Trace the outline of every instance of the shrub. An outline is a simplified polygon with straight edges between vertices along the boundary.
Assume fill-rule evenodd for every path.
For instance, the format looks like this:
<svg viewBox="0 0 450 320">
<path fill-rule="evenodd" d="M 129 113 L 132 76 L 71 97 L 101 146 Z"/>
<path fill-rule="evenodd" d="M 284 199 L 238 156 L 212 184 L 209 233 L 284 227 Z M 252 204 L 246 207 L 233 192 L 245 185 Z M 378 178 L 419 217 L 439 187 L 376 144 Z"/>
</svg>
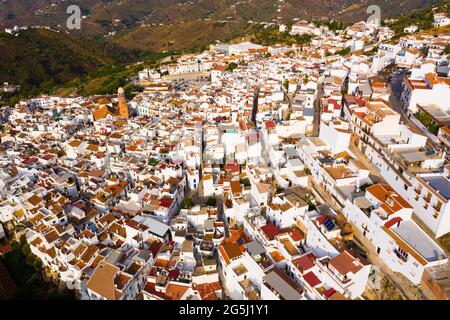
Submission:
<svg viewBox="0 0 450 320">
<path fill-rule="evenodd" d="M 25 235 L 22 235 L 20 238 L 20 246 L 23 246 L 27 244 L 27 240 Z"/>
<path fill-rule="evenodd" d="M 243 178 L 245 179 L 241 179 L 240 183 L 241 181 L 241 185 L 242 184 L 246 187 L 250 186 L 251 184 L 249 179 L 247 178 Z"/>
<path fill-rule="evenodd" d="M 22 253 L 26 256 L 28 256 L 31 252 L 30 246 L 29 244 L 25 244 L 22 248 Z"/>
<path fill-rule="evenodd" d="M 193 204 L 193 202 L 192 198 L 188 197 L 186 197 L 183 201 L 183 207 L 184 209 L 188 209 L 192 208 Z"/>
<path fill-rule="evenodd" d="M 226 71 L 230 71 L 231 72 L 237 68 L 239 66 L 235 63 L 233 62 L 231 63 L 227 66 Z"/>
<path fill-rule="evenodd" d="M 42 266 L 42 261 L 37 257 L 34 258 L 33 266 L 37 272 L 38 271 L 41 270 Z"/>
<path fill-rule="evenodd" d="M 345 48 L 336 52 L 336 54 L 343 56 L 344 56 L 350 53 L 351 49 L 348 47 L 349 48 Z"/>
<path fill-rule="evenodd" d="M 32 266 L 33 266 L 33 265 L 35 261 L 35 257 L 33 255 L 29 255 L 26 257 L 26 261 L 27 265 Z"/>
<path fill-rule="evenodd" d="M 210 206 L 216 206 L 217 200 L 215 197 L 209 197 L 207 201 L 207 205 Z"/>
<path fill-rule="evenodd" d="M 13 241 L 10 243 L 13 250 L 16 250 L 20 248 L 20 245 L 17 241 Z"/>
</svg>

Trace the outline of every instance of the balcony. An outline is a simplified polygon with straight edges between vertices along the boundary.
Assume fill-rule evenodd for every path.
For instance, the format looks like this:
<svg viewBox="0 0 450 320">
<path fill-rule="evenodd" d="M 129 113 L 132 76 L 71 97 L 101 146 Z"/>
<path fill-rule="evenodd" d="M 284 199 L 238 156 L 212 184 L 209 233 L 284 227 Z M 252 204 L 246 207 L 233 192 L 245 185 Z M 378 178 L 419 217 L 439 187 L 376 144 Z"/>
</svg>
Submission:
<svg viewBox="0 0 450 320">
<path fill-rule="evenodd" d="M 435 210 L 435 211 L 439 213 L 441 211 L 442 205 L 441 203 L 437 204 L 436 204 L 431 207 Z"/>
<path fill-rule="evenodd" d="M 404 263 L 407 262 L 407 256 L 406 256 L 401 253 L 396 249 L 395 248 L 394 252 L 396 255 L 400 260 L 401 261 Z"/>
<path fill-rule="evenodd" d="M 439 216 L 440 214 L 440 212 L 435 210 L 433 214 L 433 216 L 436 220 Z"/>
</svg>

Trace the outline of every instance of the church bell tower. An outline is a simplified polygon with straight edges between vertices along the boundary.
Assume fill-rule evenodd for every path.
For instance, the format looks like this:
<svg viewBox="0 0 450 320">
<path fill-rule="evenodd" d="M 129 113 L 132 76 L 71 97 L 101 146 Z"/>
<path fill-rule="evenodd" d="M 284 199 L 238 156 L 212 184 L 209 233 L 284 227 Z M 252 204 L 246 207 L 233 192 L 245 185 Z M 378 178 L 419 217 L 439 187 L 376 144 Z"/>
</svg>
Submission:
<svg viewBox="0 0 450 320">
<path fill-rule="evenodd" d="M 125 119 L 129 119 L 129 113 L 126 98 L 124 89 L 121 86 L 118 90 L 118 106 L 119 116 Z"/>
</svg>

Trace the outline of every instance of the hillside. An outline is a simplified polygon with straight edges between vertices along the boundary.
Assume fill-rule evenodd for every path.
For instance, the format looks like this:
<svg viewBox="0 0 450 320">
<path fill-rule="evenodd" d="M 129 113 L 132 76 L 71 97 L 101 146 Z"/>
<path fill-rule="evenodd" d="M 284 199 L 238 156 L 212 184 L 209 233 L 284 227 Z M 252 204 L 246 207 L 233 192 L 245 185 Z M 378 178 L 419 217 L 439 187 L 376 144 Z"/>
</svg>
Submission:
<svg viewBox="0 0 450 320">
<path fill-rule="evenodd" d="M 432 14 L 429 4 L 440 1 L 430 0 L 283 0 L 120 0 L 73 0 L 70 4 L 80 4 L 84 17 L 81 30 L 68 34 L 66 29 L 59 32 L 42 29 L 23 31 L 16 37 L 0 32 L 0 51 L 2 55 L 0 62 L 0 83 L 7 82 L 22 85 L 21 95 L 14 98 L 34 95 L 64 86 L 63 92 L 75 92 L 89 94 L 109 92 L 124 84 L 134 69 L 126 69 L 124 65 L 140 60 L 153 63 L 159 58 L 176 51 L 197 51 L 216 41 L 226 41 L 244 36 L 258 43 L 269 44 L 280 39 L 275 29 L 263 30 L 248 21 L 279 22 L 291 24 L 300 19 L 331 21 L 335 20 L 348 22 L 367 18 L 366 8 L 371 4 L 379 4 L 382 8 L 382 19 L 404 12 L 391 26 L 398 31 L 411 23 L 417 23 L 425 28 L 430 26 Z M 1 0 L 0 5 L 0 26 L 31 24 L 49 25 L 57 29 L 65 26 L 67 1 L 62 0 Z M 115 35 L 105 37 L 112 30 Z M 161 52 L 156 55 L 151 52 Z"/>
<path fill-rule="evenodd" d="M 450 15 L 450 0 L 444 0 L 436 6 L 427 6 L 418 10 L 411 12 L 407 12 L 400 15 L 388 22 L 387 25 L 396 32 L 396 39 L 404 34 L 404 29 L 412 25 L 417 25 L 420 31 L 424 31 L 431 32 L 438 31 L 440 34 L 445 32 L 444 28 L 438 29 L 433 28 L 434 20 L 434 12 L 444 12 L 448 15 Z"/>
<path fill-rule="evenodd" d="M 219 1 L 211 0 L 205 1 L 199 0 L 188 4 L 168 6 L 166 9 L 158 8 L 151 18 L 159 23 L 140 22 L 140 26 L 126 28 L 119 30 L 117 35 L 110 40 L 117 44 L 129 48 L 160 50 L 180 50 L 195 47 L 201 47 L 215 41 L 223 41 L 252 33 L 254 28 L 247 21 L 260 21 L 292 24 L 295 19 L 322 20 L 328 21 L 333 20 L 351 22 L 356 20 L 365 19 L 370 15 L 366 13 L 367 7 L 372 4 L 379 4 L 382 9 L 382 18 L 392 17 L 401 12 L 414 12 L 416 8 L 422 8 L 439 1 L 419 0 L 389 1 L 381 1 L 365 0 L 361 1 L 345 0 L 332 1 L 326 0 L 288 0 L 281 2 L 271 0 L 245 1 L 235 1 L 231 0 Z"/>
<path fill-rule="evenodd" d="M 391 17 L 410 10 L 422 7 L 427 4 L 439 2 L 438 0 L 290 0 L 186 0 L 74 0 L 69 3 L 79 5 L 82 9 L 83 14 L 87 16 L 86 21 L 92 28 L 95 24 L 105 30 L 114 25 L 131 27 L 145 23 L 168 24 L 207 18 L 218 20 L 227 18 L 260 21 L 269 21 L 279 18 L 286 20 L 294 18 L 331 18 L 353 21 L 359 19 L 369 5 L 378 4 L 383 10 L 384 16 Z M 57 24 L 62 24 L 66 18 L 65 11 L 68 5 L 65 0 L 2 0 L 0 4 L 0 26 L 19 24 L 36 24 L 40 25 Z M 114 22 L 117 18 L 120 22 Z"/>
<path fill-rule="evenodd" d="M 85 76 L 90 73 L 96 72 L 99 68 L 115 63 L 128 62 L 136 58 L 136 53 L 117 48 L 110 44 L 104 45 L 78 37 L 43 29 L 23 31 L 17 37 L 4 33 L 0 33 L 0 52 L 2 52 L 2 59 L 0 59 L 0 83 L 7 82 L 21 85 L 23 94 L 35 94 L 51 90 L 54 86 L 63 84 L 76 78 Z"/>
</svg>

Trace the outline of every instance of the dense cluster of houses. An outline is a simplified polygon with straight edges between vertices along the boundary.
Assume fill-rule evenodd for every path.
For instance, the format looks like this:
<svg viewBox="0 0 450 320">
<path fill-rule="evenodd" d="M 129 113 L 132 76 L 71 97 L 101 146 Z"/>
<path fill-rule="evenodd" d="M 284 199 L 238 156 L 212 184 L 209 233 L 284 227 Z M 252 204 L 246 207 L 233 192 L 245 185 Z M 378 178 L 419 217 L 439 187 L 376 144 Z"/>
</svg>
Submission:
<svg viewBox="0 0 450 320">
<path fill-rule="evenodd" d="M 450 94 L 449 57 L 443 53 L 450 38 L 408 35 L 394 45 L 381 43 L 376 54 L 364 54 L 365 45 L 382 41 L 393 36 L 389 29 L 362 22 L 337 33 L 302 22 L 293 27 L 291 33 L 320 35 L 310 45 L 298 46 L 277 45 L 265 47 L 250 43 L 214 45 L 201 54 L 184 56 L 163 70 L 142 70 L 137 77 L 144 90 L 127 103 L 122 89 L 114 96 L 68 98 L 41 96 L 19 103 L 11 112 L 0 139 L 0 221 L 9 235 L 15 232 L 25 236 L 32 251 L 55 278 L 77 292 L 81 299 L 134 299 L 155 300 L 188 299 L 309 300 L 362 299 L 373 267 L 355 244 L 357 231 L 371 243 L 380 260 L 415 284 L 426 283 L 440 295 L 436 268 L 447 270 L 448 256 L 434 239 L 450 232 L 450 167 L 448 163 L 449 129 Z M 378 73 L 393 64 L 406 68 L 398 96 Z M 414 117 L 419 113 L 428 113 L 441 127 L 435 136 Z M 347 56 L 334 54 L 344 48 L 353 49 Z"/>
</svg>

